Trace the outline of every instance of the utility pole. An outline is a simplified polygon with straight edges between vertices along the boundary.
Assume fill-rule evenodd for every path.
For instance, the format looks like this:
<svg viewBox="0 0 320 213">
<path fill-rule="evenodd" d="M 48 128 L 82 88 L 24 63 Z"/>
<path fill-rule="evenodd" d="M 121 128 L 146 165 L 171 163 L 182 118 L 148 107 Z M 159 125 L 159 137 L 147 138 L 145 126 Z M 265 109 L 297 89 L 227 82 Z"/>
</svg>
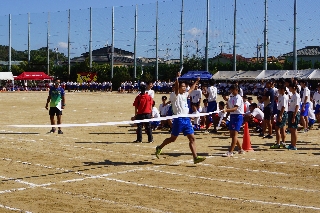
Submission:
<svg viewBox="0 0 320 213">
<path fill-rule="evenodd" d="M 237 65 L 236 50 L 236 22 L 237 6 L 237 0 L 235 0 L 234 3 L 234 37 L 233 52 L 233 71 L 236 71 L 237 69 Z"/>
<path fill-rule="evenodd" d="M 293 51 L 293 69 L 296 70 L 298 69 L 297 64 L 297 47 L 296 49 L 297 45 L 297 2 L 298 1 L 294 0 L 294 34 Z"/>
<path fill-rule="evenodd" d="M 180 26 L 181 24 L 180 37 L 180 67 L 182 70 L 184 60 L 183 57 L 183 34 L 184 36 L 183 31 L 183 17 L 184 13 L 183 15 L 184 11 L 184 0 L 182 0 L 181 11 L 181 21 Z"/>
<path fill-rule="evenodd" d="M 208 54 L 209 44 L 209 21 L 210 17 L 209 12 L 210 12 L 209 7 L 210 0 L 207 0 L 207 22 L 206 35 L 206 39 L 205 60 L 206 64 L 205 67 L 206 71 L 209 71 L 209 58 Z"/>
<path fill-rule="evenodd" d="M 267 70 L 268 54 L 268 40 L 267 36 L 268 30 L 267 31 L 268 18 L 267 11 L 268 13 L 267 6 L 267 0 L 265 0 L 265 17 L 264 34 L 264 70 Z"/>
</svg>

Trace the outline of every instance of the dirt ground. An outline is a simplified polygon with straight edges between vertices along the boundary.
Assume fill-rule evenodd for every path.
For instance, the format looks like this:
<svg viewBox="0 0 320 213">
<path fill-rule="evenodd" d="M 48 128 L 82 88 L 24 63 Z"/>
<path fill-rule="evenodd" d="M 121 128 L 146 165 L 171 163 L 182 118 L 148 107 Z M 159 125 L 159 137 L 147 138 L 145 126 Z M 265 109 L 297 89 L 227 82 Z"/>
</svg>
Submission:
<svg viewBox="0 0 320 213">
<path fill-rule="evenodd" d="M 136 138 L 135 129 L 129 125 L 94 127 L 81 127 L 63 128 L 64 135 L 48 134 L 49 128 L 18 128 L 7 126 L 13 124 L 49 124 L 49 116 L 45 107 L 47 92 L 0 92 L 1 119 L 0 135 L 1 139 L 0 148 L 0 212 L 164 212 L 320 212 L 320 153 L 319 138 L 320 130 L 312 130 L 305 134 L 299 133 L 298 151 L 278 150 L 270 150 L 269 147 L 275 140 L 258 138 L 257 133 L 251 133 L 251 140 L 254 151 L 228 158 L 221 157 L 230 144 L 230 138 L 222 132 L 215 134 L 196 133 L 196 142 L 199 155 L 208 157 L 203 163 L 194 166 L 186 137 L 180 136 L 176 142 L 164 148 L 159 160 L 154 155 L 155 147 L 170 135 L 166 131 L 154 131 L 154 144 L 147 143 L 147 136 L 143 135 L 143 144 L 132 143 Z M 127 121 L 134 113 L 133 102 L 135 94 L 97 93 L 66 93 L 66 108 L 63 113 L 63 123 L 68 124 L 98 123 L 112 121 Z M 156 94 L 157 107 L 160 102 L 162 94 Z M 290 140 L 289 134 L 286 141 Z"/>
</svg>

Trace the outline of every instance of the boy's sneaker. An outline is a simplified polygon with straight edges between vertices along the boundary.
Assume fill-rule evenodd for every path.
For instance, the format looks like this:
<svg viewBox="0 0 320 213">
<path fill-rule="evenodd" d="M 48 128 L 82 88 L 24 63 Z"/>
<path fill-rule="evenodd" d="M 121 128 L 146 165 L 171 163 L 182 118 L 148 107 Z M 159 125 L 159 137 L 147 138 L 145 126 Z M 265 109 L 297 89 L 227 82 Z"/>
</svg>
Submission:
<svg viewBox="0 0 320 213">
<path fill-rule="evenodd" d="M 200 163 L 201 162 L 205 160 L 206 158 L 205 157 L 201 157 L 197 156 L 198 157 L 194 158 L 194 164 Z"/>
<path fill-rule="evenodd" d="M 160 155 L 162 150 L 161 149 L 158 145 L 156 148 L 155 154 L 158 159 L 159 159 L 159 155 Z"/>
<path fill-rule="evenodd" d="M 226 152 L 226 153 L 221 156 L 223 157 L 233 157 L 233 152 L 228 152 L 230 151 Z"/>
<path fill-rule="evenodd" d="M 276 143 L 277 144 L 275 144 L 269 147 L 272 149 L 280 149 L 281 147 L 281 145 Z"/>
<path fill-rule="evenodd" d="M 245 151 L 242 149 L 238 151 L 238 154 L 245 154 Z"/>
<path fill-rule="evenodd" d="M 134 143 L 142 143 L 142 141 L 136 140 L 134 141 L 132 142 Z"/>
<path fill-rule="evenodd" d="M 262 137 L 268 139 L 272 139 L 273 137 L 273 136 L 268 134 L 268 135 Z"/>
<path fill-rule="evenodd" d="M 62 130 L 58 130 L 58 134 L 63 134 Z"/>
<path fill-rule="evenodd" d="M 281 142 L 280 145 L 281 148 L 285 148 L 286 147 L 286 143 L 285 142 Z"/>
<path fill-rule="evenodd" d="M 285 147 L 289 150 L 297 150 L 296 146 L 292 146 L 291 144 Z"/>
<path fill-rule="evenodd" d="M 155 141 L 151 140 L 153 141 L 148 141 L 148 143 L 153 143 Z"/>
<path fill-rule="evenodd" d="M 56 129 L 52 129 L 48 132 L 51 133 L 55 133 Z"/>
<path fill-rule="evenodd" d="M 264 137 L 264 135 L 261 131 L 259 134 L 259 137 Z"/>
</svg>

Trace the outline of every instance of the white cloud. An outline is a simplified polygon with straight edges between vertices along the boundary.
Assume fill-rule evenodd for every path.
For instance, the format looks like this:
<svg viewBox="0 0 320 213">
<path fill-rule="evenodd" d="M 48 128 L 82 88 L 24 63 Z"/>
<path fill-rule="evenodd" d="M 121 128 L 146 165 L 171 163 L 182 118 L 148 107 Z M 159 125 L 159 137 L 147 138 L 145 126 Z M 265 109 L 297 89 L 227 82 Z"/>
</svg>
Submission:
<svg viewBox="0 0 320 213">
<path fill-rule="evenodd" d="M 66 42 L 59 42 L 58 44 L 58 48 L 61 49 L 67 49 L 68 47 L 68 43 Z"/>
<path fill-rule="evenodd" d="M 203 31 L 202 30 L 195 27 L 193 28 L 191 28 L 191 29 L 187 31 L 190 35 L 194 36 L 198 36 L 203 34 Z"/>
</svg>

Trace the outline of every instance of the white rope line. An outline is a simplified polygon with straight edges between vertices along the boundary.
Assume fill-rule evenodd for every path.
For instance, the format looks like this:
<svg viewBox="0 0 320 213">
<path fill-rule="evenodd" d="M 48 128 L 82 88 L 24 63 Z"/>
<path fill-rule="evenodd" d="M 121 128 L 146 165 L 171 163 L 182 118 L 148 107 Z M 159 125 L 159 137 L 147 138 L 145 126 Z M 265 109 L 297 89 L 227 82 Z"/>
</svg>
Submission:
<svg viewBox="0 0 320 213">
<path fill-rule="evenodd" d="M 212 114 L 220 113 L 218 112 L 220 111 L 216 111 L 214 112 L 204 113 L 190 114 L 186 114 L 180 115 L 182 114 L 176 115 L 163 117 L 147 119 L 130 121 L 107 122 L 101 123 L 94 123 L 76 124 L 72 124 L 42 125 L 32 125 L 34 124 L 26 125 L 7 125 L 11 127 L 26 128 L 42 128 L 61 127 L 85 127 L 104 126 L 120 125 L 129 124 L 133 124 L 150 122 L 157 121 L 168 120 L 178 118 L 191 118 L 205 116 Z M 221 118 L 220 116 L 219 127 L 222 120 L 222 116 Z"/>
</svg>

